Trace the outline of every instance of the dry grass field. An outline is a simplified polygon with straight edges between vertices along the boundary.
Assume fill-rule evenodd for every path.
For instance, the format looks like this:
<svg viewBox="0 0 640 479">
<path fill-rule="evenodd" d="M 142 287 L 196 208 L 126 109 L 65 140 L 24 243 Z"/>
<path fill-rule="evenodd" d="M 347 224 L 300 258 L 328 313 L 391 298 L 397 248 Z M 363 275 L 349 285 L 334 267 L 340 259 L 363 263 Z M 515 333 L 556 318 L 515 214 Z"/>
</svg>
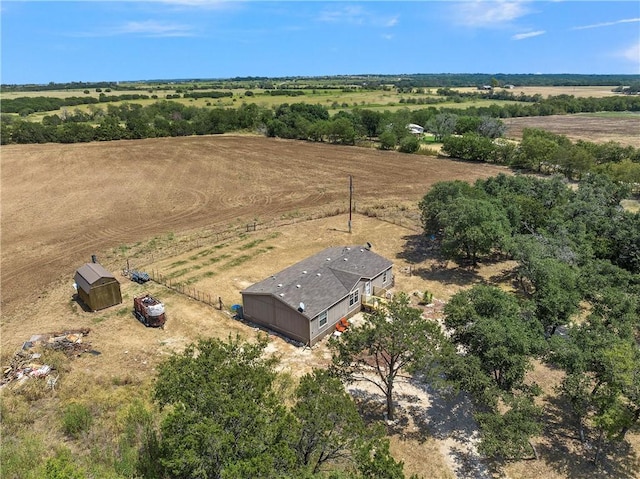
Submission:
<svg viewBox="0 0 640 479">
<path fill-rule="evenodd" d="M 526 95 L 534 95 L 538 94 L 545 98 L 550 96 L 565 95 L 571 95 L 577 98 L 585 98 L 589 97 L 598 98 L 618 95 L 613 90 L 617 85 L 612 86 L 517 86 L 512 89 L 508 90 L 515 95 L 522 93 Z M 454 88 L 462 92 L 476 92 L 478 88 L 472 87 Z"/>
<path fill-rule="evenodd" d="M 538 128 L 566 136 L 573 141 L 582 140 L 597 143 L 612 141 L 628 146 L 640 149 L 640 114 L 636 113 L 609 117 L 592 114 L 556 115 L 552 116 L 509 118 L 503 120 L 507 128 L 506 137 L 520 139 L 524 128 Z"/>
<path fill-rule="evenodd" d="M 441 262 L 420 234 L 417 203 L 434 182 L 456 179 L 472 181 L 506 171 L 501 167 L 374 150 L 244 136 L 215 136 L 68 145 L 3 145 L 1 161 L 2 209 L 2 316 L 0 325 L 2 365 L 33 334 L 85 327 L 92 328 L 88 340 L 99 355 L 85 354 L 67 364 L 51 401 L 37 401 L 38 412 L 30 421 L 30 429 L 54 442 L 65 439 L 55 426 L 57 409 L 70 400 L 91 400 L 111 407 L 135 389 L 138 395 L 147 385 L 159 361 L 200 337 L 256 336 L 256 328 L 231 318 L 229 306 L 239 301 L 242 288 L 325 247 L 371 242 L 375 251 L 393 260 L 397 290 L 410 293 L 428 290 L 444 301 L 460 289 L 480 281 L 496 281 L 507 276 L 512 263 L 491 264 L 472 270 Z M 571 426 L 561 422 L 552 387 L 558 373 L 537 364 L 533 378 L 545 385 L 544 401 L 551 406 L 544 436 L 538 440 L 542 459 L 508 464 L 499 474 L 512 478 L 633 477 L 638 468 L 638 437 L 633 437 L 630 451 L 611 451 L 604 470 L 594 471 L 572 435 Z M 443 440 L 424 429 L 394 431 L 391 440 L 393 453 L 405 462 L 405 471 L 429 478 L 456 478 L 443 450 Z M 72 298 L 74 269 L 90 260 L 91 253 L 121 279 L 123 304 L 94 313 L 85 312 Z M 295 376 L 328 363 L 330 357 L 324 341 L 312 349 L 299 348 L 270 333 L 268 351 L 279 354 L 283 370 Z M 161 274 L 167 279 L 224 301 L 222 312 L 155 282 L 142 286 L 119 275 L 129 259 L 130 266 Z M 146 291 L 163 299 L 169 316 L 164 330 L 146 328 L 131 316 L 131 299 Z M 353 174 L 356 209 L 352 233 L 347 232 L 348 176 Z M 456 477 L 473 477 L 459 470 Z"/>
</svg>

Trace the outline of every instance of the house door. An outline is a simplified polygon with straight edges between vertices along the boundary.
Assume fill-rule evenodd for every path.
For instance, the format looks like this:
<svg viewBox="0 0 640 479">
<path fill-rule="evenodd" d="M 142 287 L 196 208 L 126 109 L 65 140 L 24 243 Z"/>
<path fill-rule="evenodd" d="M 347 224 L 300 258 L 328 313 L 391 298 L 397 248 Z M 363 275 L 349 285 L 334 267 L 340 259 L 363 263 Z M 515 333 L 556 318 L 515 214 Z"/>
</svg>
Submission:
<svg viewBox="0 0 640 479">
<path fill-rule="evenodd" d="M 371 294 L 371 282 L 369 281 L 365 283 L 365 296 L 370 296 Z"/>
</svg>

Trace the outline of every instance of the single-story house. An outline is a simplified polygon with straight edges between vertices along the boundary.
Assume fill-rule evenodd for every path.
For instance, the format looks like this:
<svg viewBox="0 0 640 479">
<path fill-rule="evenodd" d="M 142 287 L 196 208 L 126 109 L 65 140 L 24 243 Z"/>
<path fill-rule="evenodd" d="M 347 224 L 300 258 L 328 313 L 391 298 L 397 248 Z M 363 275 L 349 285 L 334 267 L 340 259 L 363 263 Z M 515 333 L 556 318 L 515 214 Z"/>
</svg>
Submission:
<svg viewBox="0 0 640 479">
<path fill-rule="evenodd" d="M 87 307 L 92 311 L 103 309 L 118 304 L 122 303 L 120 284 L 113 274 L 106 270 L 101 264 L 92 262 L 93 263 L 87 263 L 77 269 L 74 278 L 78 296 Z"/>
<path fill-rule="evenodd" d="M 248 320 L 276 331 L 290 338 L 308 345 L 312 346 L 325 336 L 334 331 L 337 323 L 359 312 L 362 308 L 362 299 L 388 289 L 393 286 L 394 281 L 391 261 L 371 251 L 371 246 L 364 246 L 331 247 L 297 263 L 241 291 L 243 302 L 243 316 Z"/>
</svg>

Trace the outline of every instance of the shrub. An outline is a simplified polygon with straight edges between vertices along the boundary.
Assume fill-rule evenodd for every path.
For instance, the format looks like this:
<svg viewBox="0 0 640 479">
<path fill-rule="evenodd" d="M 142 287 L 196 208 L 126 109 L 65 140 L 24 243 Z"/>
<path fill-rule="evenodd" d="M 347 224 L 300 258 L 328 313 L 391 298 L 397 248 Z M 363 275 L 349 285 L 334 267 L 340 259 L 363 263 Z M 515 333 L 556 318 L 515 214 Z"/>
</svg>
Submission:
<svg viewBox="0 0 640 479">
<path fill-rule="evenodd" d="M 85 405 L 78 403 L 72 403 L 67 405 L 64 411 L 62 419 L 63 427 L 63 431 L 68 435 L 75 438 L 79 437 L 81 433 L 88 431 L 92 423 L 92 417 L 89 408 Z"/>
<path fill-rule="evenodd" d="M 420 142 L 418 138 L 414 136 L 406 136 L 400 140 L 399 151 L 405 153 L 413 153 L 417 152 L 420 148 Z"/>
<path fill-rule="evenodd" d="M 425 304 L 431 304 L 431 303 L 433 299 L 433 293 L 427 290 L 425 290 L 422 295 L 422 303 Z"/>
</svg>

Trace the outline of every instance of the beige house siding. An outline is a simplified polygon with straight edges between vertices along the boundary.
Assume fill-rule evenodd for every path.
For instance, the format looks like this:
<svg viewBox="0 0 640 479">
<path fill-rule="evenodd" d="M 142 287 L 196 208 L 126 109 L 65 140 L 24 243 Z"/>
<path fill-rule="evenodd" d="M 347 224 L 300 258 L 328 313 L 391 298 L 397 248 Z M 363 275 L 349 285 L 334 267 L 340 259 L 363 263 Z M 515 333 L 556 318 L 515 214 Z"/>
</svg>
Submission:
<svg viewBox="0 0 640 479">
<path fill-rule="evenodd" d="M 349 246 L 328 248 L 308 258 L 272 275 L 242 291 L 244 317 L 259 325 L 264 326 L 305 344 L 314 345 L 324 337 L 335 331 L 335 326 L 341 319 L 351 317 L 362 309 L 362 301 L 366 294 L 370 295 L 393 286 L 392 262 L 372 252 L 369 247 Z M 324 316 L 325 311 L 327 317 L 326 324 L 320 328 L 319 318 Z M 357 297 L 351 296 L 357 291 Z"/>
<path fill-rule="evenodd" d="M 315 345 L 316 343 L 327 335 L 335 331 L 335 326 L 343 317 L 347 317 L 349 312 L 348 310 L 349 298 L 347 297 L 337 303 L 327 310 L 327 324 L 322 328 L 319 327 L 319 316 L 317 316 L 310 321 L 311 334 L 310 345 Z"/>
<path fill-rule="evenodd" d="M 243 314 L 246 319 L 260 325 L 267 327 L 305 344 L 309 343 L 309 323 L 308 319 L 277 300 L 273 297 L 268 295 L 247 295 L 243 297 Z"/>
</svg>

